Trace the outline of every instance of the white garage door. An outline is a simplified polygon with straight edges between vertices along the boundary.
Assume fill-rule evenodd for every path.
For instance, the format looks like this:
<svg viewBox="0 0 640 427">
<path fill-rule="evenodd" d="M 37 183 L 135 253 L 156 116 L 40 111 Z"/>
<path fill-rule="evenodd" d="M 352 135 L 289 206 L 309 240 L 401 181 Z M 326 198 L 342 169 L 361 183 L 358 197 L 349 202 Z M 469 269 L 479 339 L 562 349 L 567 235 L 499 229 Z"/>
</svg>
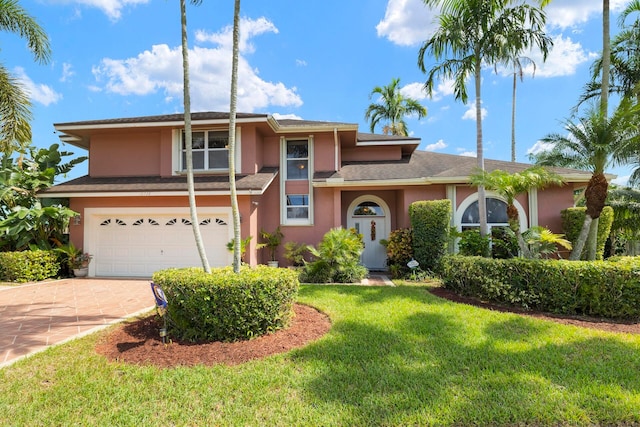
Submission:
<svg viewBox="0 0 640 427">
<path fill-rule="evenodd" d="M 90 266 L 90 275 L 112 277 L 150 277 L 155 271 L 172 267 L 202 266 L 196 247 L 188 211 L 164 212 L 151 211 L 138 213 L 122 212 L 106 212 L 92 214 L 87 224 L 89 233 L 85 241 L 87 250 L 95 256 Z M 231 238 L 230 215 L 225 212 L 212 212 L 199 214 L 200 228 L 210 265 L 213 267 L 230 265 L 231 257 L 225 246 Z"/>
</svg>

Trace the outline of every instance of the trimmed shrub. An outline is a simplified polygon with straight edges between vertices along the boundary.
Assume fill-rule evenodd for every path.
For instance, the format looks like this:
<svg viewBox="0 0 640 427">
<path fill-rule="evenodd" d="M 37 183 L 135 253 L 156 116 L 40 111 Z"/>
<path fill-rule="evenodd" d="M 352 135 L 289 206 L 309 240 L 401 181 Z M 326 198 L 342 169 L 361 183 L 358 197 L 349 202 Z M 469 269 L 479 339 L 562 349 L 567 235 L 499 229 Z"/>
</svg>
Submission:
<svg viewBox="0 0 640 427">
<path fill-rule="evenodd" d="M 470 229 L 459 233 L 460 241 L 458 242 L 459 254 L 463 256 L 474 256 L 491 257 L 491 239 L 487 236 L 482 236 L 479 229 Z"/>
<path fill-rule="evenodd" d="M 521 306 L 525 308 L 556 313 L 586 315 L 607 318 L 635 319 L 640 317 L 640 260 L 623 260 L 619 262 L 599 261 L 535 260 L 518 258 L 500 260 L 477 257 L 448 256 L 443 259 L 442 277 L 445 287 L 461 294 L 502 303 Z"/>
<path fill-rule="evenodd" d="M 56 277 L 60 269 L 60 265 L 57 254 L 52 251 L 38 250 L 32 251 L 10 252 L 0 252 L 0 280 L 5 281 L 22 283 L 26 282 L 44 280 L 50 278 Z"/>
<path fill-rule="evenodd" d="M 300 281 L 306 283 L 352 283 L 361 281 L 369 271 L 364 266 L 360 265 L 360 256 L 363 250 L 362 236 L 356 233 L 354 229 L 333 228 L 325 234 L 317 249 L 309 245 L 309 251 L 315 259 L 306 264 L 300 275 Z"/>
<path fill-rule="evenodd" d="M 387 261 L 388 266 L 393 278 L 401 278 L 405 277 L 409 274 L 410 270 L 406 263 L 412 260 L 414 256 L 413 251 L 412 230 L 408 228 L 394 230 L 390 233 L 386 243 Z"/>
<path fill-rule="evenodd" d="M 452 209 L 450 200 L 433 200 L 414 202 L 409 206 L 409 215 L 413 232 L 413 246 L 415 259 L 420 263 L 420 267 L 424 270 L 436 271 L 439 265 L 440 259 L 447 254 L 450 225 L 450 221 Z"/>
<path fill-rule="evenodd" d="M 568 240 L 575 246 L 584 222 L 586 214 L 586 207 L 573 207 L 561 210 L 562 226 L 563 232 Z M 606 242 L 609 236 L 614 217 L 614 210 L 609 206 L 605 206 L 603 209 L 599 218 L 597 240 L 596 259 L 601 260 L 603 259 Z M 587 250 L 586 245 L 581 255 L 581 260 L 586 258 Z"/>
<path fill-rule="evenodd" d="M 243 266 L 238 274 L 230 267 L 212 269 L 212 274 L 206 274 L 201 268 L 169 269 L 159 271 L 153 274 L 153 281 L 162 287 L 168 302 L 167 312 L 170 319 L 170 333 L 179 338 L 189 341 L 235 341 L 260 336 L 283 328 L 289 325 L 293 315 L 293 306 L 299 287 L 297 273 L 291 270 L 258 266 L 254 268 Z"/>
</svg>

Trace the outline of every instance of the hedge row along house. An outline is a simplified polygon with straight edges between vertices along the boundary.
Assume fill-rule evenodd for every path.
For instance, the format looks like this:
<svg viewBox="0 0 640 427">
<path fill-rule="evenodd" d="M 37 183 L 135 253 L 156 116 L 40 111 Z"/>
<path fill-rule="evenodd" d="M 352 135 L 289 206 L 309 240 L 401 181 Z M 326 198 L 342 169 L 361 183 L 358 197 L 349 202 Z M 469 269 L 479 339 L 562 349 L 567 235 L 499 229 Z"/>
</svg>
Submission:
<svg viewBox="0 0 640 427">
<path fill-rule="evenodd" d="M 418 200 L 450 199 L 455 210 L 451 223 L 460 229 L 479 226 L 476 188 L 468 185 L 468 177 L 474 170 L 477 159 L 418 150 L 421 139 L 358 132 L 358 124 L 301 120 L 277 119 L 269 114 L 237 114 L 236 178 L 241 218 L 242 239 L 252 236 L 244 261 L 252 265 L 268 261 L 268 252 L 256 248 L 261 230 L 274 230 L 279 226 L 287 241 L 316 245 L 328 230 L 335 227 L 354 228 L 363 235 L 365 246 L 361 263 L 371 270 L 386 269 L 386 252 L 380 241 L 388 237 L 390 231 L 409 226 L 408 206 Z M 68 198 L 72 209 L 79 214 L 69 226 L 71 242 L 93 255 L 88 276 L 148 277 L 156 270 L 170 267 L 201 266 L 191 228 L 187 195 L 183 114 L 58 123 L 54 125 L 63 142 L 89 151 L 88 175 L 59 184 L 47 190 L 42 196 Z M 218 112 L 192 113 L 195 181 L 199 219 L 208 257 L 212 266 L 228 266 L 233 260 L 226 247 L 232 236 L 227 146 L 229 114 Z M 561 233 L 560 210 L 574 205 L 573 190 L 585 185 L 591 175 L 587 172 L 555 168 L 567 184 L 530 192 L 517 199 L 522 231 L 537 224 Z M 497 195 L 488 192 L 488 226 L 506 226 L 506 205 Z M 522 171 L 530 165 L 486 159 L 486 170 Z M 277 254 L 281 265 L 286 265 L 281 247 Z"/>
</svg>

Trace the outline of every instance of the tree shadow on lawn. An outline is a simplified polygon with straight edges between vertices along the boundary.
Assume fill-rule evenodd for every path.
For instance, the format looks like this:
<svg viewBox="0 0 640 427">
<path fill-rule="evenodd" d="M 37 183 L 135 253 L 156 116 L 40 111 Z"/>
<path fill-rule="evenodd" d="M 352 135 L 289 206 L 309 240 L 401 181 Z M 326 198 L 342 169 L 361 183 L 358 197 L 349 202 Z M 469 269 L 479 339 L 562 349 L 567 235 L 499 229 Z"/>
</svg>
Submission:
<svg viewBox="0 0 640 427">
<path fill-rule="evenodd" d="M 392 329 L 378 327 L 364 321 L 341 321 L 335 323 L 330 335 L 320 342 L 295 352 L 292 357 L 296 363 L 324 365 L 304 388 L 315 399 L 320 399 L 330 406 L 347 407 L 342 422 L 364 425 L 431 424 L 552 424 L 573 423 L 586 424 L 638 422 L 640 354 L 638 341 L 629 342 L 597 332 L 555 325 L 509 314 L 493 314 L 487 318 L 478 315 L 478 309 L 469 308 L 469 316 L 458 319 L 427 306 L 426 312 L 414 313 L 395 323 Z M 556 328 L 565 328 L 571 339 L 561 338 Z"/>
</svg>

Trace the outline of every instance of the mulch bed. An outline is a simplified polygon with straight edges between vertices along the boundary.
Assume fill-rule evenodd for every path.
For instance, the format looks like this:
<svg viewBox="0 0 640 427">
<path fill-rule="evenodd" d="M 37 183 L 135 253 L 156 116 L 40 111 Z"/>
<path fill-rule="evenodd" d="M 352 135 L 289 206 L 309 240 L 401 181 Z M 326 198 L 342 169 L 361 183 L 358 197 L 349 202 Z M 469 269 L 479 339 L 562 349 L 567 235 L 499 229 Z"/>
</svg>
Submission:
<svg viewBox="0 0 640 427">
<path fill-rule="evenodd" d="M 295 317 L 288 328 L 254 339 L 232 343 L 212 342 L 195 344 L 175 340 L 164 344 L 159 334 L 161 323 L 157 316 L 153 315 L 118 326 L 108 334 L 104 336 L 96 346 L 96 351 L 111 360 L 140 365 L 152 365 L 165 368 L 179 366 L 212 365 L 216 364 L 235 365 L 277 354 L 287 352 L 295 348 L 302 347 L 326 334 L 331 327 L 330 318 L 312 307 L 300 304 L 294 304 Z M 563 316 L 527 311 L 521 309 L 494 304 L 458 295 L 449 290 L 438 287 L 429 290 L 436 296 L 456 302 L 503 312 L 509 312 L 576 326 L 613 332 L 640 334 L 640 323 L 621 323 L 579 316 Z"/>
</svg>

